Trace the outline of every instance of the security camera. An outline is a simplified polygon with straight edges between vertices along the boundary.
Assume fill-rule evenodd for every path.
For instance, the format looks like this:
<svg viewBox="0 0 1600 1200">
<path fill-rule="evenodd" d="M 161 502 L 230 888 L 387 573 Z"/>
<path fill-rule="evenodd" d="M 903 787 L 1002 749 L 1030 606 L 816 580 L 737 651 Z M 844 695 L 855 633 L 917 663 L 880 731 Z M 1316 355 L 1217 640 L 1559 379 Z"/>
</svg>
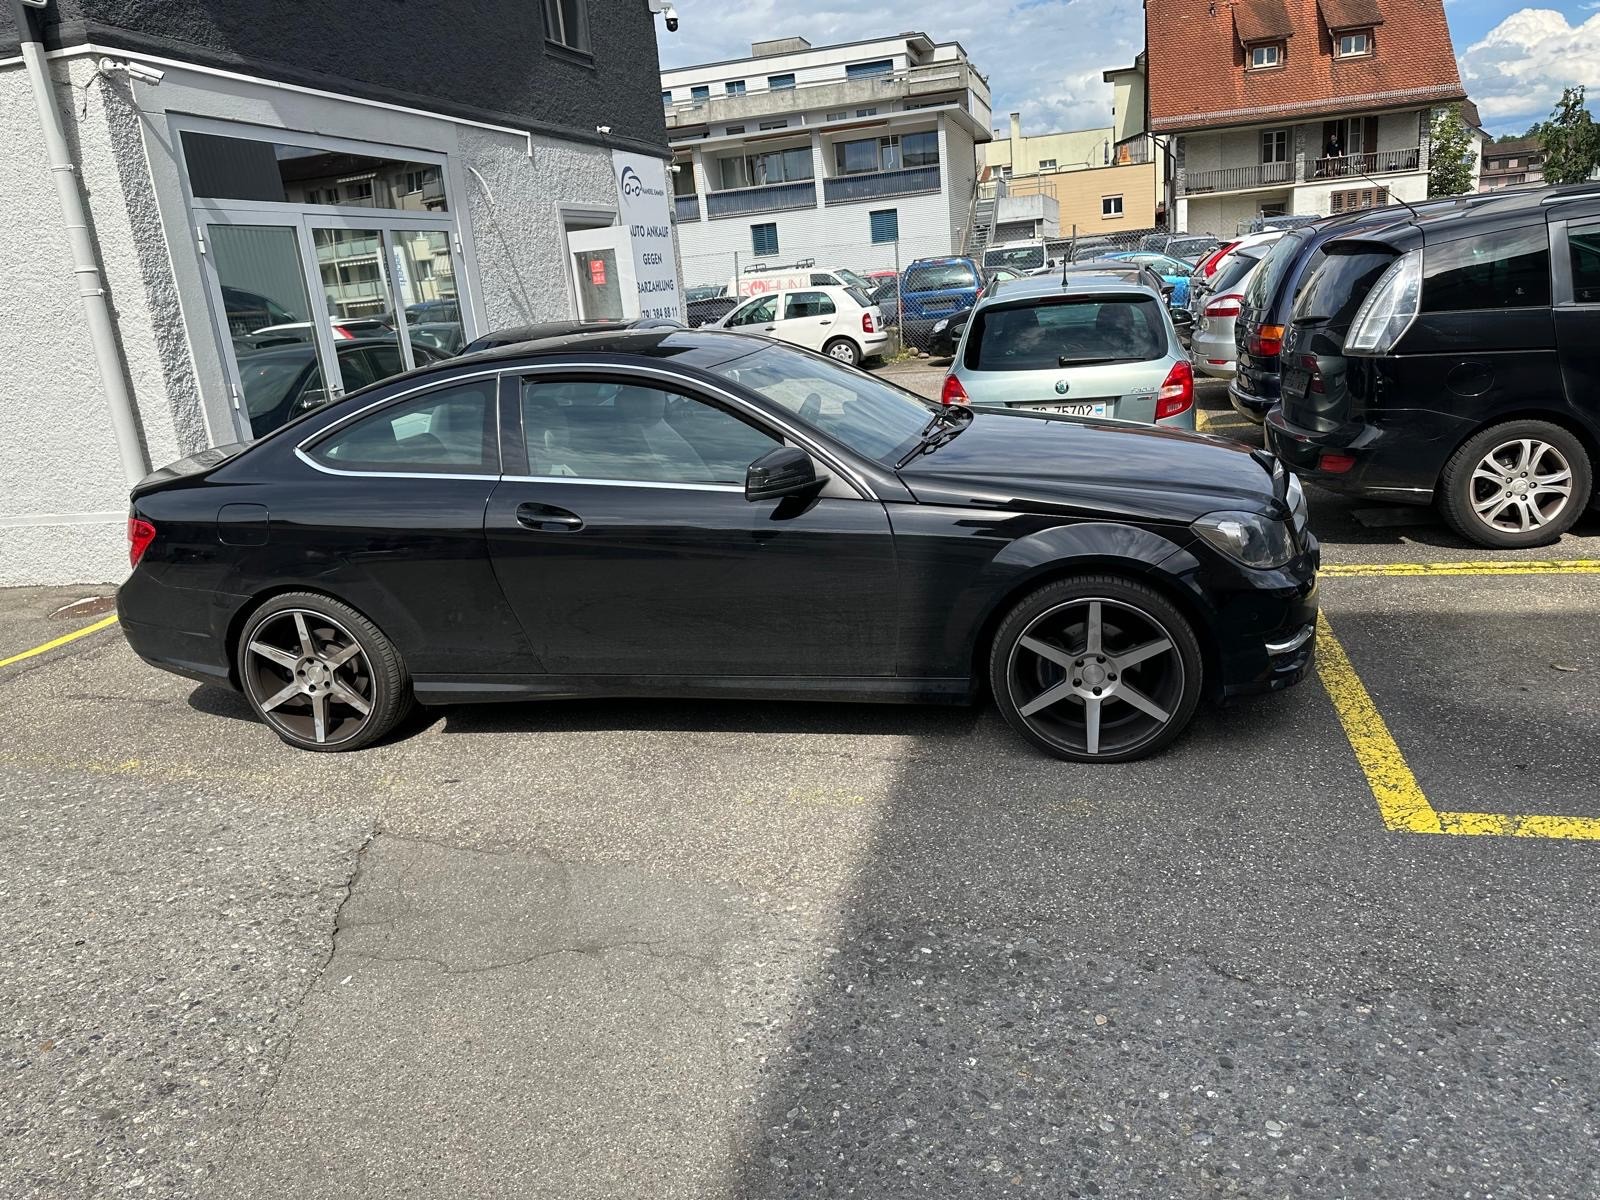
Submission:
<svg viewBox="0 0 1600 1200">
<path fill-rule="evenodd" d="M 664 15 L 666 28 L 670 32 L 676 32 L 679 27 L 679 17 L 670 0 L 647 0 L 650 13 L 658 13 Z"/>
<path fill-rule="evenodd" d="M 126 69 L 130 77 L 149 84 L 160 84 L 164 77 L 164 71 L 147 65 L 135 62 L 129 62 Z"/>
<path fill-rule="evenodd" d="M 596 125 L 596 132 L 603 135 L 607 135 L 611 133 L 612 129 L 611 125 Z"/>
</svg>

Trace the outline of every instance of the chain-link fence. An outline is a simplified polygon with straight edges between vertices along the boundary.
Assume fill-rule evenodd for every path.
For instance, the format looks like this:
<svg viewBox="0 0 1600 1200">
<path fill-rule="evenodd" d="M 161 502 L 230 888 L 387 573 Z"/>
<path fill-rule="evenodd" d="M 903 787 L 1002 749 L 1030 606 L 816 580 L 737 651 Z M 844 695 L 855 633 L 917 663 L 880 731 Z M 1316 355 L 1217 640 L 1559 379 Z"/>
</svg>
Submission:
<svg viewBox="0 0 1600 1200">
<path fill-rule="evenodd" d="M 948 230 L 900 231 L 901 236 L 885 240 L 842 241 L 802 241 L 774 227 L 764 229 L 758 221 L 746 235 L 751 241 L 742 247 L 707 252 L 685 244 L 680 228 L 680 262 L 688 320 L 692 327 L 721 321 L 747 297 L 825 286 L 859 286 L 879 309 L 884 325 L 897 332 L 901 345 L 925 352 L 938 347 L 939 323 L 973 304 L 979 287 L 988 283 L 995 269 L 1004 267 L 1022 274 L 1124 251 L 1163 248 L 1167 235 L 1160 229 L 1120 231 L 1110 236 L 1069 231 L 1064 236 L 1041 239 L 986 239 L 981 229 L 964 252 L 980 265 L 978 277 L 964 264 L 937 264 L 924 261 L 964 255 L 961 237 L 952 239 Z M 756 242 L 771 253 L 755 254 Z"/>
</svg>

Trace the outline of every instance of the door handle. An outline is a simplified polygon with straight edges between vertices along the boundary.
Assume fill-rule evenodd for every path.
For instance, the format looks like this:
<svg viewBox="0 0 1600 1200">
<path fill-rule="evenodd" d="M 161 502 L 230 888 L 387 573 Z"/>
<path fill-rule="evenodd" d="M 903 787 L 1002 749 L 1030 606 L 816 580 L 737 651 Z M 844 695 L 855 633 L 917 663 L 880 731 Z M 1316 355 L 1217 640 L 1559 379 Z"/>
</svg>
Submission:
<svg viewBox="0 0 1600 1200">
<path fill-rule="evenodd" d="M 556 506 L 529 502 L 517 506 L 516 519 L 520 526 L 531 530 L 549 532 L 575 532 L 583 527 L 584 521 L 576 514 Z"/>
<path fill-rule="evenodd" d="M 764 331 L 771 332 L 775 331 L 776 327 L 775 325 L 768 325 L 764 327 Z"/>
<path fill-rule="evenodd" d="M 833 324 L 831 319 L 823 320 L 819 323 L 824 326 Z"/>
</svg>

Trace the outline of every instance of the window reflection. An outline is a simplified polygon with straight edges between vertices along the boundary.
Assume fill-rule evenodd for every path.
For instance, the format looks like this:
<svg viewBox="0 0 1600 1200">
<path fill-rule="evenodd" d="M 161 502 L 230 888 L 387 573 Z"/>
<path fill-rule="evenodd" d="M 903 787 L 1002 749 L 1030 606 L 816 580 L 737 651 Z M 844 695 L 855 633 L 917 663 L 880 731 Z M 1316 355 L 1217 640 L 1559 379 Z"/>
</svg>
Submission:
<svg viewBox="0 0 1600 1200">
<path fill-rule="evenodd" d="M 181 136 L 190 184 L 196 198 L 362 207 L 442 213 L 448 210 L 441 167 L 434 165 L 289 144 L 186 131 Z"/>
</svg>

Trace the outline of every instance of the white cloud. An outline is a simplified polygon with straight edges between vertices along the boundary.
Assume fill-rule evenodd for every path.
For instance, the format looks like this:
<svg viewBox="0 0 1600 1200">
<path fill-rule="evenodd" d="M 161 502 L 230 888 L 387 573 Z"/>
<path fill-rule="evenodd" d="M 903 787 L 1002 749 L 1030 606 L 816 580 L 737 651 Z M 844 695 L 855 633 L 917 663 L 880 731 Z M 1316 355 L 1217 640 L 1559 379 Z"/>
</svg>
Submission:
<svg viewBox="0 0 1600 1200">
<path fill-rule="evenodd" d="M 917 30 L 939 42 L 960 41 L 991 85 L 995 127 L 1004 129 L 1009 111 L 1021 111 L 1025 134 L 1111 125 L 1112 94 L 1101 73 L 1107 68 L 1129 65 L 1142 45 L 1143 30 L 1140 0 L 1015 0 L 1000 6 L 975 5 L 969 0 L 887 0 L 869 8 L 870 25 L 858 6 L 833 7 L 834 0 L 801 10 L 772 0 L 674 0 L 681 17 L 680 33 L 667 33 L 658 24 L 658 39 L 664 68 L 746 57 L 753 41 L 799 35 L 819 46 Z"/>
<path fill-rule="evenodd" d="M 1488 125 L 1519 129 L 1548 116 L 1566 86 L 1600 82 L 1600 14 L 1574 27 L 1559 10 L 1526 8 L 1513 13 L 1458 57 L 1463 83 Z"/>
</svg>

